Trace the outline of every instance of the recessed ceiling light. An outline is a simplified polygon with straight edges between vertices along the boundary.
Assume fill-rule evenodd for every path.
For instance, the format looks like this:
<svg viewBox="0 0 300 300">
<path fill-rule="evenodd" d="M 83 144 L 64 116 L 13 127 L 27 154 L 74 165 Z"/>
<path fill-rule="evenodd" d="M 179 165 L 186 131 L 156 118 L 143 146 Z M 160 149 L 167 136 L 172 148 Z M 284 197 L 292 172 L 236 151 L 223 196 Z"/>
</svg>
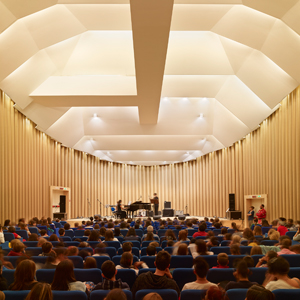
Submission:
<svg viewBox="0 0 300 300">
<path fill-rule="evenodd" d="M 163 100 L 166 101 L 168 100 L 168 97 L 163 97 Z"/>
<path fill-rule="evenodd" d="M 94 113 L 93 116 L 95 118 L 99 117 L 98 116 L 97 113 Z"/>
<path fill-rule="evenodd" d="M 188 155 L 191 153 L 187 152 L 185 153 Z"/>
<path fill-rule="evenodd" d="M 188 99 L 189 98 L 186 97 L 182 98 L 183 100 L 187 101 Z"/>
<path fill-rule="evenodd" d="M 203 118 L 203 113 L 202 113 L 198 116 L 201 118 Z"/>
<path fill-rule="evenodd" d="M 166 164 L 166 161 L 164 161 L 163 164 Z"/>
</svg>

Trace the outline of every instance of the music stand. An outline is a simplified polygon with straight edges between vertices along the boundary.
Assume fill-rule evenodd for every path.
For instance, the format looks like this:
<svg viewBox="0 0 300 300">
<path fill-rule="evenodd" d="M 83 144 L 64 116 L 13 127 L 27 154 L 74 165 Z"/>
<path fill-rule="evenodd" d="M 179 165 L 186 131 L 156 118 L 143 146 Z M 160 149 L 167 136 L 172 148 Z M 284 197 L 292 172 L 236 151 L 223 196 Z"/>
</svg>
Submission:
<svg viewBox="0 0 300 300">
<path fill-rule="evenodd" d="M 159 200 L 157 199 L 150 199 L 151 204 L 159 204 Z"/>
</svg>

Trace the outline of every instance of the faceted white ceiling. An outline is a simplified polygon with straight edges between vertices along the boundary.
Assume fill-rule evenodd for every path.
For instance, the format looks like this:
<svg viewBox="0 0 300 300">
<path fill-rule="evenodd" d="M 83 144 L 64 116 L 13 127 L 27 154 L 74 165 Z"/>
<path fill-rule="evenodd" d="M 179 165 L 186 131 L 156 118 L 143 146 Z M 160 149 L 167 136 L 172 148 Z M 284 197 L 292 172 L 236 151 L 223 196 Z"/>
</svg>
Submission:
<svg viewBox="0 0 300 300">
<path fill-rule="evenodd" d="M 68 147 L 74 148 L 110 161 L 143 165 L 166 164 L 188 160 L 231 145 L 252 131 L 277 108 L 277 104 L 300 83 L 300 0 L 279 1 L 269 0 L 109 0 L 0 0 L 0 88 L 12 98 L 19 110 L 36 124 L 37 128 Z"/>
</svg>

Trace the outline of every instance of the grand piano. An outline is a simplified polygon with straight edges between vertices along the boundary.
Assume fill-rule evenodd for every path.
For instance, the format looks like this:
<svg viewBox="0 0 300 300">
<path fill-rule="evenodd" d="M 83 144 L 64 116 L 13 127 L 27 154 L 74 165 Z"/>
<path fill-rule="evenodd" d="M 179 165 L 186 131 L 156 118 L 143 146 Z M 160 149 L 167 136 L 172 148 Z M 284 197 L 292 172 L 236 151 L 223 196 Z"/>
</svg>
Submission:
<svg viewBox="0 0 300 300">
<path fill-rule="evenodd" d="M 131 217 L 129 216 L 133 217 L 133 212 L 135 211 L 144 209 L 145 210 L 151 210 L 151 203 L 145 203 L 141 201 L 136 201 L 131 204 L 126 206 L 125 205 L 127 212 L 127 218 Z"/>
</svg>

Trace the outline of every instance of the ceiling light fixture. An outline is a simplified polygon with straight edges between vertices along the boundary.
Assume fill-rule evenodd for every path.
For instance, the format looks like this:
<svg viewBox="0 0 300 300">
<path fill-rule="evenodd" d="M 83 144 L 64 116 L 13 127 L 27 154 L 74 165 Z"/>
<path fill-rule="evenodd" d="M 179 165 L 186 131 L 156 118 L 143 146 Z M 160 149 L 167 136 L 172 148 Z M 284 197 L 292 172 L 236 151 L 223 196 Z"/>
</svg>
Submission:
<svg viewBox="0 0 300 300">
<path fill-rule="evenodd" d="M 182 98 L 183 100 L 187 101 L 188 99 L 189 98 L 186 97 Z"/>
<path fill-rule="evenodd" d="M 94 113 L 93 116 L 95 118 L 99 117 L 98 116 L 97 113 Z"/>
<path fill-rule="evenodd" d="M 201 118 L 203 118 L 203 113 L 202 113 L 198 116 Z"/>
</svg>

